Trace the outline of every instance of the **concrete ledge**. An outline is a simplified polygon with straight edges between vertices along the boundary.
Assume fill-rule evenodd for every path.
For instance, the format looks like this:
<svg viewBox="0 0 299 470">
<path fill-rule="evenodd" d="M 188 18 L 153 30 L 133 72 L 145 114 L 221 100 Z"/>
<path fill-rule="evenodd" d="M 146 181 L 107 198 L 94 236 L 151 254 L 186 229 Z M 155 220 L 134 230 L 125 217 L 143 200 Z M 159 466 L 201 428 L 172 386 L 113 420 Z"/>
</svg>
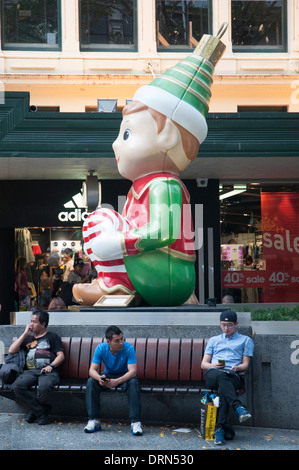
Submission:
<svg viewBox="0 0 299 470">
<path fill-rule="evenodd" d="M 121 325 L 141 325 L 146 326 L 159 325 L 176 326 L 181 325 L 188 326 L 215 325 L 219 326 L 219 320 L 220 314 L 224 309 L 209 309 L 202 310 L 195 306 L 195 308 L 184 307 L 178 308 L 145 308 L 123 309 L 80 309 L 80 311 L 71 311 L 67 310 L 59 311 L 49 311 L 49 326 L 58 325 L 67 325 L 71 326 L 80 325 L 84 326 L 93 325 L 108 325 L 112 324 Z M 32 312 L 27 311 L 25 312 L 15 312 L 11 315 L 13 318 L 12 325 L 25 325 L 30 323 Z M 251 312 L 240 312 L 238 315 L 239 327 L 250 326 L 251 320 Z"/>
<path fill-rule="evenodd" d="M 299 321 L 252 321 L 251 323 L 253 334 L 262 335 L 299 335 Z"/>
<path fill-rule="evenodd" d="M 299 305 L 298 302 L 279 302 L 273 303 L 275 302 L 271 303 L 243 303 L 221 304 L 216 304 L 216 308 L 220 308 L 224 306 L 233 310 L 238 311 L 238 309 L 242 309 L 245 308 L 249 310 L 250 311 L 254 310 L 267 309 L 272 309 L 270 310 L 276 309 L 280 307 L 295 307 Z"/>
</svg>

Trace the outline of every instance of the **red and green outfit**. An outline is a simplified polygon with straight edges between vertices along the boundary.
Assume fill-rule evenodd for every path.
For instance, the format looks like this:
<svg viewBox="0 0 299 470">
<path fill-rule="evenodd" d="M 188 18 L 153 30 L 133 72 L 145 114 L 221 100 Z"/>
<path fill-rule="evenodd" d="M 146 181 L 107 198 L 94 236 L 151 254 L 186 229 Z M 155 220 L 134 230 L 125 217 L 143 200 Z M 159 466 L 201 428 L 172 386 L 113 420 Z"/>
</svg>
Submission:
<svg viewBox="0 0 299 470">
<path fill-rule="evenodd" d="M 144 176 L 134 182 L 128 194 L 126 203 L 122 216 L 127 223 L 128 229 L 119 231 L 123 255 L 117 260 L 106 261 L 101 269 L 101 261 L 96 262 L 100 281 L 112 294 L 114 286 L 118 288 L 123 284 L 124 292 L 137 291 L 150 305 L 178 305 L 184 303 L 194 291 L 195 281 L 194 263 L 195 259 L 193 226 L 189 201 L 189 194 L 185 186 L 177 176 L 169 173 L 162 172 Z M 84 224 L 88 225 L 88 218 Z M 117 267 L 113 273 L 113 266 Z M 124 265 L 125 269 L 120 268 Z"/>
</svg>

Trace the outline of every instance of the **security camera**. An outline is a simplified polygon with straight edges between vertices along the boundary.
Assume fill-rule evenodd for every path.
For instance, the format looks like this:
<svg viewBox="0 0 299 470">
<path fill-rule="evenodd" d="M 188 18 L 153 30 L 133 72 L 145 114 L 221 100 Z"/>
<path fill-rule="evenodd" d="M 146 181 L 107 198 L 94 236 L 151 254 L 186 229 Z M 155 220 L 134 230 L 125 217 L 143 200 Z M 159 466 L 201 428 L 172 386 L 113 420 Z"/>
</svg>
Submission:
<svg viewBox="0 0 299 470">
<path fill-rule="evenodd" d="M 198 187 L 200 188 L 207 187 L 208 183 L 208 179 L 202 178 L 196 178 L 197 186 Z"/>
</svg>

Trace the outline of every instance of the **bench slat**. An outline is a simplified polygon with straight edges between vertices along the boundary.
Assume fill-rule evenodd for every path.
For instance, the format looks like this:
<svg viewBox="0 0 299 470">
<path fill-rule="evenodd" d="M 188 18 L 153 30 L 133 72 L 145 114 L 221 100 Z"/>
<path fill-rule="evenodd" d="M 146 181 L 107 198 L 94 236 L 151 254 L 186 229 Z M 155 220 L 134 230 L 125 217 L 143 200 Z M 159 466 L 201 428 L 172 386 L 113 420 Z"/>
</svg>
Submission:
<svg viewBox="0 0 299 470">
<path fill-rule="evenodd" d="M 158 341 L 157 363 L 156 370 L 156 379 L 159 380 L 167 380 L 168 358 L 169 339 L 167 338 L 160 338 Z"/>
<path fill-rule="evenodd" d="M 136 350 L 135 348 L 137 363 L 137 375 L 140 380 L 143 380 L 145 377 L 145 362 L 146 342 L 146 338 L 137 338 L 136 343 Z"/>
<path fill-rule="evenodd" d="M 203 356 L 203 339 L 198 338 L 194 339 L 193 338 L 192 353 L 191 376 L 191 381 L 202 381 L 203 379 L 203 372 L 201 368 L 201 364 Z"/>
<path fill-rule="evenodd" d="M 83 379 L 87 379 L 89 375 L 89 371 L 91 359 L 91 351 L 92 339 L 90 338 L 82 338 L 80 354 L 80 359 L 78 371 L 78 378 Z"/>
<path fill-rule="evenodd" d="M 190 379 L 191 363 L 191 343 L 193 341 L 189 338 L 183 338 L 181 341 L 181 349 L 180 366 L 179 375 L 180 381 L 189 381 Z"/>
<path fill-rule="evenodd" d="M 145 365 L 145 379 L 148 380 L 155 380 L 156 378 L 156 365 L 157 349 L 157 345 L 158 341 L 157 338 L 148 338 L 147 341 L 146 355 L 145 360 L 146 360 Z"/>
<path fill-rule="evenodd" d="M 180 343 L 180 339 L 176 338 L 171 338 L 169 344 L 169 351 L 168 372 L 168 380 L 172 380 L 174 381 L 178 380 L 179 376 L 179 365 Z"/>
<path fill-rule="evenodd" d="M 69 356 L 68 372 L 68 376 L 72 378 L 78 378 L 79 360 L 80 356 L 81 342 L 82 338 L 77 337 L 73 337 L 71 341 Z"/>
<path fill-rule="evenodd" d="M 68 366 L 69 354 L 71 339 L 70 337 L 63 337 L 61 338 L 64 351 L 65 359 L 62 364 L 60 368 L 60 373 L 61 377 L 68 377 Z"/>
</svg>

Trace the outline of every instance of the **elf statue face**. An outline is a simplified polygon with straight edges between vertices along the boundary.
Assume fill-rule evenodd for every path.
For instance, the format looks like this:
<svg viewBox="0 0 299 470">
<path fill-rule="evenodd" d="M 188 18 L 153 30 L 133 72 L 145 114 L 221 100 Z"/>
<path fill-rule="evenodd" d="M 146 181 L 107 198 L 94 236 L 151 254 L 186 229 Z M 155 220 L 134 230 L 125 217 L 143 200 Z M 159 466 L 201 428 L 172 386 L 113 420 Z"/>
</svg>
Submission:
<svg viewBox="0 0 299 470">
<path fill-rule="evenodd" d="M 137 101 L 133 101 L 124 109 L 122 121 L 118 137 L 113 144 L 113 148 L 120 174 L 129 180 L 133 181 L 145 175 L 157 172 L 170 172 L 178 175 L 197 155 L 199 143 L 189 132 L 177 125 L 164 115 L 148 107 Z M 192 154 L 189 158 L 186 153 L 192 146 Z M 184 142 L 189 144 L 184 147 Z"/>
</svg>

